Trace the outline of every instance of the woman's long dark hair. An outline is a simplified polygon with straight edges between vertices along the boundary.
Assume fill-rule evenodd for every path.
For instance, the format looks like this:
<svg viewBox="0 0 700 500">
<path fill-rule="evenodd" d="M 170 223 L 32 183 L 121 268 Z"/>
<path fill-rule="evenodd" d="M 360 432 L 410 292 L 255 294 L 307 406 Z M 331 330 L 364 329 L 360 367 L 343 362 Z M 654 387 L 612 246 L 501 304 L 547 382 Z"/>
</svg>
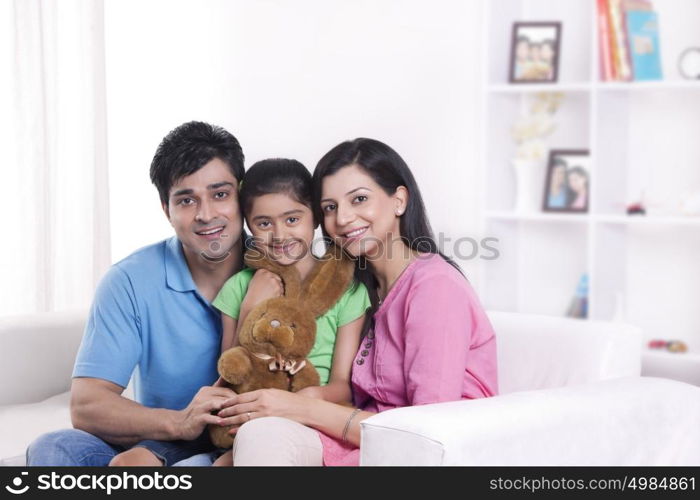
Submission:
<svg viewBox="0 0 700 500">
<path fill-rule="evenodd" d="M 399 224 L 401 237 L 405 245 L 412 250 L 428 253 L 438 254 L 461 273 L 460 268 L 449 258 L 440 252 L 428 220 L 424 204 L 416 182 L 408 166 L 396 151 L 382 142 L 367 138 L 358 138 L 338 145 L 325 154 L 318 163 L 313 175 L 313 207 L 318 221 L 323 222 L 323 215 L 320 203 L 323 179 L 350 165 L 356 165 L 369 175 L 389 196 L 393 195 L 399 186 L 404 186 L 408 192 L 408 202 Z M 370 270 L 364 257 L 360 256 L 356 261 L 355 274 L 356 280 L 364 284 L 368 291 L 372 307 L 369 319 L 378 308 L 378 281 Z M 369 322 L 364 323 L 363 337 L 367 332 Z M 324 237 L 329 236 L 322 224 Z"/>
</svg>

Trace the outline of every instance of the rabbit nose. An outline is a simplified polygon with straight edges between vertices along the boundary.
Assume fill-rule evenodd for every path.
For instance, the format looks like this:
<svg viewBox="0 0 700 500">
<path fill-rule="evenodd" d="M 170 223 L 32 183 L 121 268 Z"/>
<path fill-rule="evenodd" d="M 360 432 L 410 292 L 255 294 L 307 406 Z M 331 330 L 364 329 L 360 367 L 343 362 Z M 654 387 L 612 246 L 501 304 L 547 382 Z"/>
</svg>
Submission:
<svg viewBox="0 0 700 500">
<path fill-rule="evenodd" d="M 280 326 L 280 321 L 276 320 L 272 320 L 270 323 L 270 325 L 274 328 L 276 328 Z"/>
</svg>

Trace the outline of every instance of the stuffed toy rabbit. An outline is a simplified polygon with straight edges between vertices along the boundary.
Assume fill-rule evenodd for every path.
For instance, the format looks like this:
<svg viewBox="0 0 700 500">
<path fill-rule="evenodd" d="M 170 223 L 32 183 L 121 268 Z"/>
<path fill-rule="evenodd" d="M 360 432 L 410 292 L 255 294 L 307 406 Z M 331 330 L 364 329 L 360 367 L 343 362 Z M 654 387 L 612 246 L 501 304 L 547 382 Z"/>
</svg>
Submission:
<svg viewBox="0 0 700 500">
<path fill-rule="evenodd" d="M 274 388 L 296 392 L 305 387 L 319 385 L 319 376 L 315 368 L 306 358 L 314 345 L 316 332 L 316 319 L 330 309 L 342 296 L 351 282 L 354 268 L 353 263 L 338 247 L 332 245 L 323 257 L 318 260 L 306 279 L 302 283 L 295 267 L 279 265 L 254 248 L 245 253 L 245 264 L 252 268 L 266 269 L 279 275 L 284 283 L 284 295 L 264 301 L 251 310 L 239 331 L 239 346 L 229 349 L 222 354 L 218 362 L 218 371 L 224 381 L 238 394 L 265 388 Z M 232 448 L 233 438 L 228 433 L 231 427 L 209 425 L 212 442 L 220 448 Z"/>
</svg>

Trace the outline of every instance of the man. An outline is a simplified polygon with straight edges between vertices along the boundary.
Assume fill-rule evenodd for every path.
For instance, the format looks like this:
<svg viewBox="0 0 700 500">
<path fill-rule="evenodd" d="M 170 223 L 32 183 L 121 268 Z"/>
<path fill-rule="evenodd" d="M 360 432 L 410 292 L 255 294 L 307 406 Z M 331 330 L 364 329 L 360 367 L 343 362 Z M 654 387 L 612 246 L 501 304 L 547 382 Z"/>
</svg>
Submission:
<svg viewBox="0 0 700 500">
<path fill-rule="evenodd" d="M 211 385 L 217 380 L 216 362 L 220 353 L 221 327 L 220 313 L 210 304 L 226 280 L 241 268 L 244 237 L 237 193 L 244 171 L 244 157 L 237 139 L 222 128 L 199 122 L 188 122 L 174 129 L 161 142 L 151 164 L 150 176 L 159 193 L 164 212 L 175 231 L 175 236 L 137 251 L 111 267 L 98 286 L 74 369 L 71 400 L 71 415 L 74 429 L 58 431 L 41 436 L 27 449 L 27 464 L 37 466 L 104 466 L 125 448 L 146 440 L 196 440 L 209 424 L 220 420 L 210 411 L 222 408 L 222 402 L 234 395 L 231 390 Z M 121 396 L 133 374 L 137 403 Z M 192 453 L 206 451 L 208 444 L 204 438 L 194 441 Z"/>
</svg>

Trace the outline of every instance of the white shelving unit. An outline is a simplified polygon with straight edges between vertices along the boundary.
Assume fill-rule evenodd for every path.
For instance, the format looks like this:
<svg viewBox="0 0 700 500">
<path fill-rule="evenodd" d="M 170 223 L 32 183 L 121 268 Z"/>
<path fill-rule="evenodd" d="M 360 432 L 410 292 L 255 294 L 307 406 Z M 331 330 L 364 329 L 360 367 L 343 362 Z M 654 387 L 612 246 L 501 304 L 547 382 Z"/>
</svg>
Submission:
<svg viewBox="0 0 700 500">
<path fill-rule="evenodd" d="M 483 93 L 483 126 L 481 174 L 483 235 L 498 238 L 499 259 L 482 262 L 478 282 L 480 294 L 487 308 L 564 316 L 583 272 L 589 275 L 589 319 L 613 320 L 621 306 L 626 321 L 642 327 L 646 338 L 680 339 L 687 343 L 692 353 L 700 350 L 700 217 L 682 216 L 668 200 L 678 200 L 686 192 L 700 190 L 700 81 L 683 80 L 676 69 L 677 57 L 687 46 L 700 46 L 700 2 L 693 0 L 653 0 L 654 8 L 659 14 L 661 55 L 665 80 L 652 82 L 599 82 L 597 13 L 595 0 L 488 0 L 485 7 L 485 49 Z M 510 162 L 516 150 L 509 130 L 535 92 L 563 92 L 566 96 L 556 115 L 557 129 L 548 139 L 549 149 L 588 149 L 591 155 L 589 213 L 514 212 L 515 178 Z M 512 23 L 516 21 L 559 21 L 563 23 L 558 84 L 508 84 L 508 72 Z M 666 201 L 666 208 L 651 203 L 647 216 L 626 216 L 625 205 L 643 192 L 647 201 Z M 542 199 L 546 158 L 536 174 L 542 179 L 537 199 Z"/>
</svg>

